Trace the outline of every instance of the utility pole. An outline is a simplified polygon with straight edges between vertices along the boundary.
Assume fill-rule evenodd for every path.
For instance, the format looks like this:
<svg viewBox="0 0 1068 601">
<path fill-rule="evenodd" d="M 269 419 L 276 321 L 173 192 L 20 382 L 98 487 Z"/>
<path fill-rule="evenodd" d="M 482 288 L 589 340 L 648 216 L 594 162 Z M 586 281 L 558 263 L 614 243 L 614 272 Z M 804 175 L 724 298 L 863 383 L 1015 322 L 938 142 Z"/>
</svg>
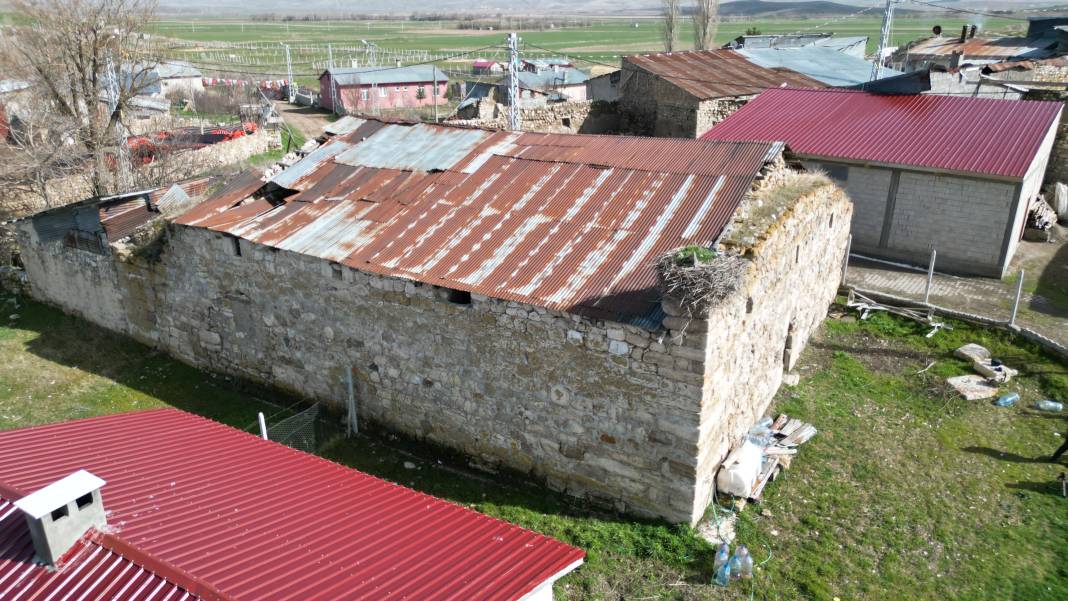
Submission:
<svg viewBox="0 0 1068 601">
<path fill-rule="evenodd" d="M 433 107 L 434 119 L 435 124 L 439 122 L 438 107 L 438 89 L 437 66 L 432 64 L 433 76 L 433 87 L 431 95 Z"/>
<path fill-rule="evenodd" d="M 889 47 L 890 37 L 893 15 L 893 0 L 886 0 L 885 10 L 879 44 L 869 81 L 878 80 L 881 74 L 883 57 L 885 49 Z"/>
<path fill-rule="evenodd" d="M 508 37 L 509 63 L 509 88 L 508 92 L 509 98 L 508 121 L 510 130 L 518 132 L 521 128 L 521 122 L 519 110 L 519 73 L 520 67 L 518 47 L 518 37 L 516 33 L 510 33 Z"/>
<path fill-rule="evenodd" d="M 295 100 L 295 83 L 293 77 L 293 73 L 291 59 L 290 48 L 288 44 L 284 44 L 287 65 L 288 79 L 287 85 L 288 95 L 288 101 L 292 104 Z"/>
</svg>

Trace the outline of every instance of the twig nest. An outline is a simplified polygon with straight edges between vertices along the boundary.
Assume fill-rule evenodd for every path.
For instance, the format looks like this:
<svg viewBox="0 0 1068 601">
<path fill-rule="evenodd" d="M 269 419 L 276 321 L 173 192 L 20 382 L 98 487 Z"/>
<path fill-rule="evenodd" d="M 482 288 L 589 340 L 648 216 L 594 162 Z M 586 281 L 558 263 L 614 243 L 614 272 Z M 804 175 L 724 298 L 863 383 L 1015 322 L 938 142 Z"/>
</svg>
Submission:
<svg viewBox="0 0 1068 601">
<path fill-rule="evenodd" d="M 738 255 L 716 252 L 703 247 L 691 246 L 665 253 L 658 261 L 657 270 L 661 291 L 666 304 L 690 317 L 702 317 L 737 290 L 747 266 L 747 261 Z"/>
</svg>

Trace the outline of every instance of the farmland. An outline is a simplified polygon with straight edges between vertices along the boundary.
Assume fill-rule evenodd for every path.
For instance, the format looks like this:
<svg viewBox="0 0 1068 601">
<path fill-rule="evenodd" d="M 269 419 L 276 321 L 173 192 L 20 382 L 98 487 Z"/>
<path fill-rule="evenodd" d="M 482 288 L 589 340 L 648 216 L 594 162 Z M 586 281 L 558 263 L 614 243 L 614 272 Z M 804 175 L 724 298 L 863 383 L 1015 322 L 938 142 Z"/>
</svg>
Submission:
<svg viewBox="0 0 1068 601">
<path fill-rule="evenodd" d="M 484 48 L 477 56 L 503 57 L 502 44 L 506 29 L 495 25 L 493 30 L 461 30 L 457 21 L 420 22 L 416 21 L 320 21 L 262 22 L 221 19 L 217 20 L 158 20 L 151 33 L 176 41 L 167 47 L 171 58 L 183 58 L 196 62 L 208 77 L 214 73 L 249 72 L 284 78 L 285 72 L 284 42 L 292 47 L 295 76 L 303 82 L 314 78 L 327 60 L 327 44 L 335 45 L 335 61 L 345 64 L 354 59 L 366 65 L 365 41 L 379 46 L 378 63 L 418 62 L 425 57 L 431 60 Z M 592 20 L 588 26 L 561 27 L 536 31 L 520 31 L 525 56 L 560 54 L 587 61 L 585 65 L 617 65 L 621 55 L 662 50 L 659 25 L 655 19 L 616 19 Z M 829 32 L 842 36 L 869 36 L 868 52 L 874 51 L 882 20 L 878 10 L 874 9 L 855 16 L 836 19 L 787 20 L 732 20 L 721 23 L 716 36 L 717 43 L 724 43 L 753 27 L 762 33 Z M 912 15 L 896 18 L 891 39 L 897 45 L 928 35 L 935 23 L 952 33 L 968 22 L 966 15 Z M 983 25 L 987 33 L 1022 32 L 1021 21 L 991 18 Z M 687 21 L 679 38 L 685 50 L 692 42 L 692 27 Z"/>
</svg>

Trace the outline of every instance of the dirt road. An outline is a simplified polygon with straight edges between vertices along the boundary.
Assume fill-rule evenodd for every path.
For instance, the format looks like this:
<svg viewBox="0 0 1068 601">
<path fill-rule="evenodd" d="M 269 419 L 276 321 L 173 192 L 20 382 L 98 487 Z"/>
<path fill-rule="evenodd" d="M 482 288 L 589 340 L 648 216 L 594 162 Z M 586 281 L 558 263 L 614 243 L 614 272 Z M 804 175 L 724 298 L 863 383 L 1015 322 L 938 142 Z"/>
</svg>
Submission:
<svg viewBox="0 0 1068 601">
<path fill-rule="evenodd" d="M 275 107 L 279 114 L 287 124 L 306 138 L 311 139 L 318 137 L 322 132 L 322 128 L 332 121 L 332 114 L 322 110 L 310 107 L 306 107 L 279 101 L 274 103 Z"/>
</svg>

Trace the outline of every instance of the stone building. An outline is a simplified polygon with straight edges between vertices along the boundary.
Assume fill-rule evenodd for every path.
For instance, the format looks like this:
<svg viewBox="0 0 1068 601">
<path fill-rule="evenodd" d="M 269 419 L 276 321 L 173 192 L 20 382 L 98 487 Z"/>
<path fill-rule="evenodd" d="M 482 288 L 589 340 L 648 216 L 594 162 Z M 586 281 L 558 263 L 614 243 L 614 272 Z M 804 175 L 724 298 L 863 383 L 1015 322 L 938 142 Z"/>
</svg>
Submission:
<svg viewBox="0 0 1068 601">
<path fill-rule="evenodd" d="M 267 183 L 249 173 L 171 223 L 149 258 L 118 243 L 101 255 L 43 239 L 33 218 L 18 225 L 32 295 L 167 351 L 190 364 L 255 380 L 340 405 L 350 373 L 356 385 L 359 418 L 458 449 L 482 462 L 528 472 L 549 486 L 616 509 L 690 524 L 702 516 L 713 494 L 717 466 L 769 404 L 785 373 L 821 322 L 839 284 L 852 206 L 842 191 L 824 178 L 793 173 L 783 164 L 781 144 L 518 133 L 368 120 L 349 133 L 337 136 Z M 705 309 L 659 290 L 657 259 L 687 244 L 714 248 L 719 254 L 706 268 L 724 277 L 718 302 Z"/>
<path fill-rule="evenodd" d="M 1051 58 L 1068 53 L 1068 33 L 1063 29 L 1068 23 L 1068 17 L 1030 18 L 1025 36 L 983 37 L 977 25 L 963 26 L 960 32 L 944 31 L 937 25 L 932 35 L 901 46 L 892 54 L 889 61 L 893 67 L 905 72 L 910 72 L 932 67 L 953 69 L 966 65 L 983 65 L 1003 62 Z"/>
<path fill-rule="evenodd" d="M 724 119 L 757 94 L 766 89 L 788 85 L 796 87 L 824 87 L 823 83 L 794 71 L 769 69 L 750 62 L 733 49 L 650 54 L 624 57 L 622 62 L 620 110 L 623 130 L 636 134 L 669 137 L 696 138 Z"/>
<path fill-rule="evenodd" d="M 793 157 L 804 161 L 808 167 L 822 170 L 846 189 L 855 204 L 852 232 L 854 253 L 926 265 L 933 249 L 937 251 L 937 263 L 940 270 L 1002 278 L 1021 239 L 1029 206 L 1040 193 L 1057 132 L 1063 104 L 1059 102 L 1009 100 L 933 95 L 887 96 L 844 90 L 803 90 L 785 89 L 767 91 L 705 135 L 709 140 L 785 140 Z"/>
</svg>

